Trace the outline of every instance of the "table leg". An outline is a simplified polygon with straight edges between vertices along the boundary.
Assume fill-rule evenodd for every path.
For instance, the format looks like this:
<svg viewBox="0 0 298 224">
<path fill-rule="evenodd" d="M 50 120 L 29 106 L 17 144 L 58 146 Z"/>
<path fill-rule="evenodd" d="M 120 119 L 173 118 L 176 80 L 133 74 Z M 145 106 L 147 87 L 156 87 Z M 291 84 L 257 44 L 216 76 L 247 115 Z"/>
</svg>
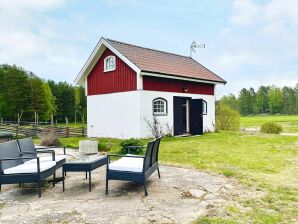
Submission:
<svg viewBox="0 0 298 224">
<path fill-rule="evenodd" d="M 65 174 L 64 176 L 65 173 L 63 169 L 62 170 L 62 181 L 63 193 L 65 190 Z"/>
<path fill-rule="evenodd" d="M 87 179 L 87 170 L 85 173 L 85 179 Z"/>
<path fill-rule="evenodd" d="M 91 171 L 89 171 L 89 192 L 91 192 Z M 87 173 L 87 172 L 86 171 L 86 173 Z"/>
</svg>

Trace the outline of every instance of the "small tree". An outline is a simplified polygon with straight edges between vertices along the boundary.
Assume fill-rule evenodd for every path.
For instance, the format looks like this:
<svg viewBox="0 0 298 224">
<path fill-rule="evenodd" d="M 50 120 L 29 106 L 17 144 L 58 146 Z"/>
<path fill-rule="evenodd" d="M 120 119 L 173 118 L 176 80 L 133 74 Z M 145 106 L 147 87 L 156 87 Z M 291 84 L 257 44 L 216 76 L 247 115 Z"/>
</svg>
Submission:
<svg viewBox="0 0 298 224">
<path fill-rule="evenodd" d="M 228 106 L 223 104 L 218 104 L 216 107 L 216 130 L 236 131 L 239 131 L 240 125 L 240 115 L 238 111 L 232 109 Z"/>
</svg>

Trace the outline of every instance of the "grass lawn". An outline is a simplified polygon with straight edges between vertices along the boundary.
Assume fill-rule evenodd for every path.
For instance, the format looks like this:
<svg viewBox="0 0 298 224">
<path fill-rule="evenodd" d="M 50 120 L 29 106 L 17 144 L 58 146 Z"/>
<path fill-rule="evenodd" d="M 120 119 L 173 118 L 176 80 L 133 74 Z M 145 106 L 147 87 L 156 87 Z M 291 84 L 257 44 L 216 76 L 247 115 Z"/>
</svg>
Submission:
<svg viewBox="0 0 298 224">
<path fill-rule="evenodd" d="M 252 207 L 252 212 L 242 213 L 236 209 L 231 214 L 230 220 L 206 218 L 198 221 L 198 223 L 238 223 L 237 220 L 241 220 L 245 223 L 252 221 L 252 223 L 278 223 L 282 222 L 287 223 L 293 221 L 295 216 L 297 222 L 298 207 L 298 137 L 293 137 L 274 135 L 253 135 L 242 133 L 234 133 L 223 132 L 217 133 L 206 134 L 202 136 L 183 138 L 169 138 L 163 139 L 160 150 L 160 160 L 166 163 L 190 166 L 201 170 L 205 170 L 223 174 L 229 177 L 234 177 L 244 184 L 263 191 L 267 192 L 266 196 L 260 200 L 243 201 L 242 205 Z"/>
<path fill-rule="evenodd" d="M 298 115 L 279 115 L 273 116 L 251 116 L 241 117 L 240 120 L 240 124 L 241 128 L 249 128 L 247 127 L 259 128 L 263 123 L 268 122 L 276 122 L 282 125 L 283 129 L 283 132 L 294 133 L 298 133 Z"/>
<path fill-rule="evenodd" d="M 180 138 L 172 137 L 163 139 L 160 148 L 160 161 L 164 164 L 174 164 L 191 167 L 201 170 L 210 171 L 224 175 L 230 178 L 234 178 L 243 184 L 257 190 L 266 192 L 265 196 L 261 199 L 252 198 L 249 200 L 239 202 L 245 207 L 251 208 L 251 210 L 245 211 L 241 211 L 237 208 L 226 208 L 229 217 L 207 217 L 197 220 L 197 223 L 289 223 L 296 223 L 298 219 L 298 136 L 288 136 L 257 134 L 253 134 L 230 132 L 219 132 L 207 134 L 200 136 Z M 101 138 L 99 141 L 106 144 L 112 144 L 111 151 L 118 151 L 121 140 L 117 139 Z M 81 138 L 61 138 L 62 143 L 69 147 L 78 147 L 78 143 Z M 143 139 L 144 144 L 149 140 Z"/>
</svg>

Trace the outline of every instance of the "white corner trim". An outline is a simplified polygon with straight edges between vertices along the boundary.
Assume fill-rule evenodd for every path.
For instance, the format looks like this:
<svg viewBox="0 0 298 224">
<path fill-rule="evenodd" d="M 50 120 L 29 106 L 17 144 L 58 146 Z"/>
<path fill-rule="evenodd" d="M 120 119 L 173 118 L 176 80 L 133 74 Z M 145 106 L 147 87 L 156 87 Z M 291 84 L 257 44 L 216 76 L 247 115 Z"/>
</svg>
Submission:
<svg viewBox="0 0 298 224">
<path fill-rule="evenodd" d="M 109 49 L 122 60 L 137 73 L 137 77 L 140 74 L 141 70 L 140 68 L 139 68 L 134 64 L 127 58 L 123 55 L 107 41 L 103 38 L 102 37 L 92 52 L 88 59 L 79 73 L 75 79 L 74 82 L 76 85 L 84 83 L 83 80 L 85 78 L 90 74 L 85 74 L 92 69 L 104 51 L 103 49 L 104 47 Z M 94 62 L 95 60 L 95 64 Z"/>
<path fill-rule="evenodd" d="M 206 80 L 198 79 L 189 78 L 169 75 L 165 75 L 156 73 L 142 72 L 141 71 L 140 75 L 145 76 L 149 76 L 165 78 L 181 80 L 196 82 L 203 83 L 216 84 L 214 85 L 220 84 L 224 85 L 224 83 L 219 82 L 215 82 Z"/>
</svg>

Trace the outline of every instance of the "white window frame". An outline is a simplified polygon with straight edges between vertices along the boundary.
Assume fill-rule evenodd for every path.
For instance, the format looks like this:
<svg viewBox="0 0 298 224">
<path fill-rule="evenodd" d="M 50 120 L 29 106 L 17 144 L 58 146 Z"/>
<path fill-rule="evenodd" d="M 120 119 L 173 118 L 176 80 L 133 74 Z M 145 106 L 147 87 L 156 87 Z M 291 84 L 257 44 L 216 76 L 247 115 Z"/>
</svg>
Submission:
<svg viewBox="0 0 298 224">
<path fill-rule="evenodd" d="M 152 105 L 153 115 L 156 116 L 166 116 L 167 114 L 167 100 L 163 98 L 156 98 L 152 101 Z M 161 103 L 159 102 L 163 103 L 163 107 L 163 111 L 155 111 L 155 109 L 161 109 L 162 107 L 160 105 L 156 105 L 156 103 Z"/>
<path fill-rule="evenodd" d="M 112 55 L 108 56 L 104 59 L 104 72 L 108 72 L 116 70 L 116 57 Z M 107 70 L 107 64 L 108 60 L 111 60 L 109 59 L 113 59 L 114 63 L 114 65 L 112 68 L 108 68 Z"/>
</svg>

